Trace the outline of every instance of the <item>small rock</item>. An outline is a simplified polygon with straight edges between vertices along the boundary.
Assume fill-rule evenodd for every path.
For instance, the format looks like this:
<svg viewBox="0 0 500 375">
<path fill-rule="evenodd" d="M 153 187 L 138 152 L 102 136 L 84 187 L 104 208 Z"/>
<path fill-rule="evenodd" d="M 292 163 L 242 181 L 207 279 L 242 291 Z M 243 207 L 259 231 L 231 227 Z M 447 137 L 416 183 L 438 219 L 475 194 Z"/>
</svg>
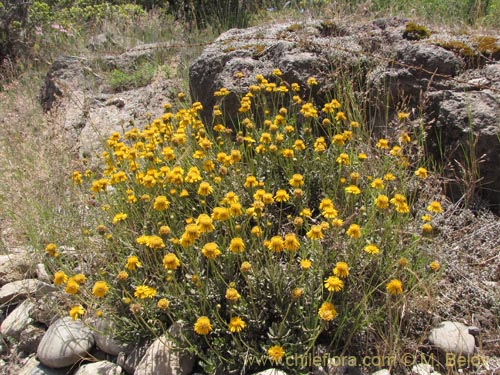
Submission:
<svg viewBox="0 0 500 375">
<path fill-rule="evenodd" d="M 36 277 L 41 281 L 48 282 L 46 283 L 50 283 L 52 282 L 51 278 L 48 273 L 43 263 L 38 263 L 36 266 Z"/>
<path fill-rule="evenodd" d="M 114 363 L 107 361 L 100 361 L 94 363 L 86 364 L 82 366 L 76 371 L 74 375 L 93 375 L 97 374 L 102 375 L 118 375 L 122 374 L 122 368 Z"/>
<path fill-rule="evenodd" d="M 0 304 L 7 303 L 13 303 L 20 299 L 24 299 L 29 295 L 33 295 L 38 298 L 52 291 L 57 289 L 53 286 L 36 279 L 26 279 L 22 280 L 11 282 L 2 286 L 0 290 Z"/>
<path fill-rule="evenodd" d="M 417 364 L 413 366 L 411 371 L 413 375 L 430 375 L 434 373 L 434 369 L 433 368 L 430 364 Z"/>
<path fill-rule="evenodd" d="M 476 337 L 480 335 L 480 328 L 475 326 L 472 326 L 468 328 L 468 333 Z"/>
<path fill-rule="evenodd" d="M 33 320 L 30 315 L 35 306 L 33 302 L 29 300 L 25 300 L 10 313 L 2 323 L 0 327 L 0 333 L 5 337 L 9 336 L 18 339 L 20 334 Z"/>
<path fill-rule="evenodd" d="M 127 353 L 131 351 L 131 345 L 123 343 L 113 338 L 113 327 L 111 321 L 108 319 L 103 318 L 98 320 L 95 324 L 94 336 L 96 344 L 103 352 L 110 354 L 115 356 L 122 352 Z"/>
<path fill-rule="evenodd" d="M 36 353 L 39 344 L 46 331 L 38 327 L 32 325 L 28 325 L 20 334 L 19 341 L 19 349 L 26 353 Z"/>
<path fill-rule="evenodd" d="M 380 370 L 374 373 L 371 374 L 373 375 L 391 375 L 390 371 L 386 369 L 381 369 L 383 370 Z"/>
<path fill-rule="evenodd" d="M 166 336 L 162 336 L 154 341 L 151 345 L 135 370 L 134 375 L 147 375 L 151 374 L 174 375 L 187 375 L 191 373 L 195 363 L 194 357 L 188 353 L 179 352 L 176 348 L 176 344 Z"/>
<path fill-rule="evenodd" d="M 79 320 L 74 321 L 69 317 L 65 317 L 58 320 L 53 324 L 49 328 L 43 337 L 38 347 L 37 355 L 41 362 L 47 366 L 53 368 L 59 368 L 72 365 L 85 357 L 94 344 L 94 338 L 92 332 Z"/>
<path fill-rule="evenodd" d="M 253 374 L 254 375 L 288 375 L 287 373 L 281 370 L 272 368 L 273 369 L 269 369 Z"/>
<path fill-rule="evenodd" d="M 472 355 L 474 353 L 475 345 L 475 341 L 473 336 L 469 334 L 467 325 L 457 322 L 444 321 L 437 327 L 432 329 L 429 336 L 429 342 L 436 347 L 446 353 L 464 354 L 468 354 Z"/>
</svg>

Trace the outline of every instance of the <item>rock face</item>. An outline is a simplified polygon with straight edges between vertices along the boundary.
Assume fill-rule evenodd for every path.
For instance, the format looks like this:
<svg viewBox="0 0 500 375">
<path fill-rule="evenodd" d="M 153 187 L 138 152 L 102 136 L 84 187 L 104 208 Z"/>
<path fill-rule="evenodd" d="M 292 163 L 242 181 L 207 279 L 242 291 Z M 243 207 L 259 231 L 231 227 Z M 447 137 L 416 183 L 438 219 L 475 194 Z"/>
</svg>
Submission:
<svg viewBox="0 0 500 375">
<path fill-rule="evenodd" d="M 61 56 L 52 65 L 46 77 L 40 93 L 40 101 L 44 110 L 51 113 L 76 142 L 77 147 L 82 156 L 91 156 L 102 151 L 102 139 L 115 131 L 130 130 L 133 126 L 144 127 L 152 118 L 159 117 L 163 110 L 163 104 L 175 95 L 180 86 L 177 80 L 165 78 L 164 74 L 156 73 L 149 82 L 141 86 L 118 92 L 114 91 L 110 85 L 109 73 L 116 69 L 124 71 L 133 70 L 136 65 L 152 60 L 155 52 L 169 47 L 165 44 L 152 44 L 140 46 L 121 55 L 105 57 L 98 60 L 93 60 L 77 57 Z M 166 61 L 170 68 L 176 61 Z"/>
<path fill-rule="evenodd" d="M 437 327 L 431 330 L 429 337 L 429 340 L 431 344 L 445 353 L 451 353 L 463 355 L 471 355 L 474 353 L 475 345 L 475 339 L 469 332 L 469 328 L 462 323 L 456 322 L 444 321 Z"/>
<path fill-rule="evenodd" d="M 216 101 L 213 93 L 223 87 L 231 91 L 222 104 L 228 121 L 237 121 L 239 104 L 238 97 L 246 92 L 249 86 L 256 83 L 255 76 L 260 73 L 271 82 L 295 82 L 301 84 L 302 94 L 311 92 L 313 100 L 319 108 L 327 101 L 327 92 L 343 92 L 348 82 L 356 100 L 366 104 L 368 119 L 374 127 L 385 125 L 401 107 L 415 108 L 415 113 L 424 113 L 427 149 L 444 167 L 447 177 L 459 180 L 464 166 L 470 169 L 458 184 L 450 185 L 450 195 L 458 199 L 471 198 L 463 195 L 479 192 L 495 209 L 500 210 L 500 176 L 497 172 L 500 150 L 498 116 L 500 112 L 500 66 L 496 50 L 500 50 L 500 41 L 495 38 L 487 50 L 482 45 L 485 37 L 455 36 L 442 32 L 433 32 L 429 38 L 418 40 L 405 40 L 405 30 L 408 20 L 389 18 L 366 23 L 350 24 L 322 21 L 265 25 L 242 30 L 232 29 L 220 35 L 190 67 L 190 88 L 193 99 L 202 102 L 204 109 L 202 114 L 207 124 L 211 124 L 213 107 Z M 309 88 L 306 84 L 309 77 L 315 77 L 319 85 Z M 466 161 L 481 159 L 476 171 Z M 273 69 L 281 69 L 281 78 L 273 76 Z M 466 53 L 458 45 L 467 46 Z"/>
<path fill-rule="evenodd" d="M 43 364 L 51 368 L 59 368 L 69 366 L 74 364 L 87 356 L 89 351 L 94 346 L 94 338 L 91 331 L 79 320 L 73 321 L 69 316 L 58 320 L 53 324 L 49 328 L 43 337 L 38 347 L 37 356 Z"/>
</svg>

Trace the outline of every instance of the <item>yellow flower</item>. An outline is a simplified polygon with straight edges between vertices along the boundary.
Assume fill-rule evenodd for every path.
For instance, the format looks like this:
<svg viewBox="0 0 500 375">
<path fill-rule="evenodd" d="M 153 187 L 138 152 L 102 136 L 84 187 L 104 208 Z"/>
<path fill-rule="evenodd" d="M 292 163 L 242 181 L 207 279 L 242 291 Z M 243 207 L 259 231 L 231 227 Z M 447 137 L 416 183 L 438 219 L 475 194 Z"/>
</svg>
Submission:
<svg viewBox="0 0 500 375">
<path fill-rule="evenodd" d="M 304 183 L 303 176 L 300 174 L 294 174 L 290 180 L 289 179 L 289 184 L 293 187 L 300 187 L 304 185 Z"/>
<path fill-rule="evenodd" d="M 107 283 L 104 281 L 96 281 L 94 285 L 92 291 L 92 292 L 97 298 L 101 298 L 105 296 L 109 291 L 109 287 Z"/>
<path fill-rule="evenodd" d="M 234 333 L 238 333 L 242 331 L 246 326 L 246 323 L 239 317 L 232 317 L 228 325 L 230 332 Z"/>
<path fill-rule="evenodd" d="M 154 235 L 150 235 L 152 236 L 147 236 L 145 244 L 150 248 L 153 249 L 160 249 L 165 247 L 165 245 L 162 238 L 158 236 Z"/>
<path fill-rule="evenodd" d="M 387 181 L 393 181 L 397 178 L 391 173 L 388 173 L 384 175 L 383 179 Z"/>
<path fill-rule="evenodd" d="M 304 289 L 296 287 L 298 288 L 294 288 L 291 293 L 292 299 L 299 299 L 303 294 L 303 290 Z"/>
<path fill-rule="evenodd" d="M 434 202 L 431 202 L 427 209 L 429 212 L 438 213 L 442 213 L 443 211 L 443 210 L 440 203 L 436 201 L 432 201 Z"/>
<path fill-rule="evenodd" d="M 327 146 L 326 141 L 324 137 L 320 137 L 316 139 L 313 146 L 315 151 L 318 152 L 322 152 L 326 150 Z"/>
<path fill-rule="evenodd" d="M 66 283 L 68 279 L 67 275 L 62 271 L 59 271 L 54 274 L 54 278 L 53 280 L 55 285 L 60 285 Z"/>
<path fill-rule="evenodd" d="M 200 214 L 197 219 L 196 222 L 197 228 L 197 232 L 203 233 L 207 233 L 211 232 L 215 230 L 215 228 L 213 224 L 212 218 L 206 214 Z M 198 235 L 198 233 L 196 233 L 196 238 Z"/>
<path fill-rule="evenodd" d="M 387 291 L 391 294 L 394 295 L 402 294 L 403 293 L 402 282 L 396 279 L 394 279 L 390 281 L 386 286 Z"/>
<path fill-rule="evenodd" d="M 126 271 L 120 271 L 117 275 L 117 279 L 121 281 L 123 281 L 127 279 L 129 275 L 128 274 Z"/>
<path fill-rule="evenodd" d="M 201 335 L 208 335 L 212 330 L 212 326 L 209 318 L 205 316 L 200 316 L 197 320 L 194 325 L 194 330 L 196 334 Z"/>
<path fill-rule="evenodd" d="M 138 268 L 142 267 L 142 265 L 137 256 L 131 256 L 127 258 L 127 262 L 125 266 L 126 269 L 131 270 L 135 270 Z"/>
<path fill-rule="evenodd" d="M 73 295 L 77 294 L 79 289 L 79 285 L 74 279 L 70 278 L 67 283 L 66 286 L 65 292 Z"/>
<path fill-rule="evenodd" d="M 332 303 L 328 302 L 323 302 L 323 303 L 319 309 L 318 314 L 320 318 L 321 319 L 325 321 L 330 321 L 334 319 L 336 317 L 337 313 Z"/>
<path fill-rule="evenodd" d="M 268 349 L 268 355 L 271 360 L 272 361 L 277 362 L 281 362 L 282 358 L 285 356 L 285 352 L 283 348 L 281 346 L 277 345 L 273 346 Z"/>
<path fill-rule="evenodd" d="M 345 113 L 340 111 L 336 114 L 335 119 L 337 121 L 343 121 L 347 120 L 347 118 L 345 114 L 343 114 Z"/>
<path fill-rule="evenodd" d="M 221 254 L 220 250 L 218 249 L 218 245 L 214 242 L 209 242 L 203 246 L 202 250 L 201 250 L 203 255 L 208 259 L 214 259 Z"/>
<path fill-rule="evenodd" d="M 428 176 L 428 172 L 426 168 L 420 167 L 415 171 L 415 175 L 419 178 L 422 179 L 426 179 Z"/>
<path fill-rule="evenodd" d="M 166 196 L 159 196 L 157 197 L 156 197 L 153 205 L 153 209 L 157 211 L 163 211 L 167 209 L 169 207 L 170 203 L 167 199 Z"/>
<path fill-rule="evenodd" d="M 289 194 L 286 191 L 286 190 L 281 189 L 277 191 L 275 195 L 275 200 L 278 202 L 285 202 L 289 200 L 290 198 Z"/>
<path fill-rule="evenodd" d="M 360 238 L 361 236 L 361 229 L 359 225 L 355 224 L 351 224 L 346 232 L 347 235 L 352 238 Z"/>
<path fill-rule="evenodd" d="M 382 179 L 378 178 L 375 178 L 370 185 L 373 188 L 378 189 L 382 189 L 384 188 L 384 184 Z"/>
<path fill-rule="evenodd" d="M 314 86 L 318 84 L 318 83 L 314 77 L 309 77 L 307 80 L 307 85 L 310 86 Z"/>
<path fill-rule="evenodd" d="M 399 121 L 403 121 L 404 119 L 408 119 L 410 115 L 410 113 L 402 112 L 398 112 L 398 119 Z"/>
<path fill-rule="evenodd" d="M 161 310 L 167 310 L 169 306 L 170 302 L 165 298 L 161 298 L 157 303 L 157 308 Z"/>
<path fill-rule="evenodd" d="M 149 298 L 153 298 L 156 294 L 156 290 L 153 288 L 148 286 L 142 285 L 140 285 L 136 287 L 134 292 L 134 296 L 141 299 Z"/>
<path fill-rule="evenodd" d="M 86 284 L 85 283 L 87 279 L 85 275 L 81 273 L 74 275 L 72 279 L 80 285 Z"/>
<path fill-rule="evenodd" d="M 74 320 L 76 320 L 85 313 L 85 312 L 84 308 L 80 305 L 75 305 L 70 309 L 69 314 L 69 316 Z"/>
<path fill-rule="evenodd" d="M 241 265 L 240 267 L 240 271 L 243 273 L 247 273 L 251 271 L 252 267 L 250 263 L 248 261 L 244 261 Z"/>
<path fill-rule="evenodd" d="M 387 209 L 389 206 L 389 198 L 385 195 L 380 195 L 376 198 L 375 203 L 376 207 L 379 209 Z"/>
<path fill-rule="evenodd" d="M 376 145 L 377 148 L 384 149 L 389 149 L 389 141 L 386 139 L 380 138 L 382 139 L 379 139 Z"/>
<path fill-rule="evenodd" d="M 78 171 L 74 171 L 72 175 L 72 179 L 74 183 L 78 185 L 82 184 L 83 180 L 82 175 L 82 173 Z"/>
<path fill-rule="evenodd" d="M 48 243 L 45 248 L 45 252 L 50 256 L 54 257 L 58 257 L 59 255 L 58 251 L 57 253 L 57 248 L 55 244 L 51 243 Z"/>
<path fill-rule="evenodd" d="M 331 292 L 338 292 L 342 290 L 344 286 L 344 284 L 341 279 L 335 276 L 331 276 L 325 280 L 324 285 L 327 290 Z"/>
<path fill-rule="evenodd" d="M 407 258 L 403 257 L 398 260 L 398 265 L 403 268 L 407 267 L 408 263 L 409 263 Z"/>
<path fill-rule="evenodd" d="M 229 287 L 226 291 L 225 297 L 228 301 L 235 302 L 241 297 L 241 296 L 235 288 Z"/>
<path fill-rule="evenodd" d="M 171 253 L 169 253 L 164 256 L 163 261 L 164 268 L 168 270 L 176 270 L 181 265 L 180 261 L 175 254 Z"/>
<path fill-rule="evenodd" d="M 311 260 L 307 259 L 302 259 L 300 262 L 300 267 L 305 270 L 310 269 L 312 267 L 312 263 Z"/>
<path fill-rule="evenodd" d="M 433 230 L 433 228 L 431 224 L 427 223 L 426 223 L 424 224 L 423 224 L 421 228 L 422 230 L 422 232 L 427 233 L 431 233 Z"/>
<path fill-rule="evenodd" d="M 256 237 L 261 237 L 262 235 L 262 229 L 258 226 L 253 226 L 251 230 L 251 234 Z"/>
<path fill-rule="evenodd" d="M 270 240 L 268 245 L 268 249 L 277 253 L 282 251 L 284 247 L 283 238 L 282 240 L 281 236 L 273 236 Z"/>
<path fill-rule="evenodd" d="M 345 262 L 337 262 L 333 270 L 333 274 L 341 278 L 346 278 L 349 274 L 349 268 L 347 263 Z"/>
<path fill-rule="evenodd" d="M 224 207 L 214 207 L 213 211 L 212 212 L 212 219 L 219 221 L 223 221 L 228 220 L 231 216 L 228 208 Z"/>
<path fill-rule="evenodd" d="M 346 193 L 355 195 L 359 195 L 361 192 L 361 190 L 355 185 L 351 185 L 345 188 Z"/>
<path fill-rule="evenodd" d="M 289 251 L 295 251 L 299 249 L 300 248 L 300 244 L 295 234 L 293 233 L 289 233 L 285 235 L 283 243 L 285 249 Z"/>
<path fill-rule="evenodd" d="M 163 225 L 159 228 L 159 234 L 163 236 L 168 236 L 166 235 L 170 234 L 171 230 L 169 226 Z"/>
<path fill-rule="evenodd" d="M 117 224 L 118 222 L 126 220 L 128 216 L 126 213 L 119 213 L 115 215 L 112 221 L 113 224 Z"/>
<path fill-rule="evenodd" d="M 198 189 L 198 194 L 202 196 L 206 196 L 210 195 L 213 191 L 213 189 L 209 183 L 207 182 L 201 182 Z"/>
<path fill-rule="evenodd" d="M 229 246 L 230 251 L 236 254 L 236 253 L 240 253 L 244 252 L 245 248 L 245 244 L 242 238 L 241 237 L 232 238 Z"/>
<path fill-rule="evenodd" d="M 430 269 L 436 272 L 439 271 L 440 267 L 440 265 L 438 261 L 434 261 L 429 264 Z"/>
<path fill-rule="evenodd" d="M 248 176 L 245 181 L 244 186 L 244 187 L 248 188 L 250 187 L 254 187 L 258 186 L 258 182 L 256 178 L 257 177 L 252 176 Z"/>
<path fill-rule="evenodd" d="M 316 240 L 324 238 L 323 229 L 321 226 L 322 225 L 313 225 L 310 230 L 306 233 L 306 236 L 311 239 Z"/>
<path fill-rule="evenodd" d="M 410 211 L 406 201 L 406 198 L 401 194 L 395 194 L 393 198 L 389 201 L 395 206 L 396 211 L 400 213 L 407 213 Z"/>
<path fill-rule="evenodd" d="M 341 165 L 348 165 L 350 164 L 349 155 L 345 153 L 342 153 L 337 157 L 336 162 Z"/>
<path fill-rule="evenodd" d="M 380 250 L 377 246 L 373 244 L 369 244 L 364 247 L 364 251 L 369 254 L 374 255 L 378 254 L 380 251 Z"/>
<path fill-rule="evenodd" d="M 426 222 L 430 222 L 432 219 L 432 217 L 431 216 L 426 214 L 427 215 L 424 215 L 421 217 L 422 221 Z"/>
</svg>

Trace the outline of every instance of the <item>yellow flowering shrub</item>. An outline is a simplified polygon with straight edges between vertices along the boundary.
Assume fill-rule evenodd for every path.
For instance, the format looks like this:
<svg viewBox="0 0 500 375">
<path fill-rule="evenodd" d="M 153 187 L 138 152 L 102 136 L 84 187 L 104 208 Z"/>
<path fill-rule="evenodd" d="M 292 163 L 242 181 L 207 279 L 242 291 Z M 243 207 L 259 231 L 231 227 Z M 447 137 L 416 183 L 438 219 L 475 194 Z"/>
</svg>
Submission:
<svg viewBox="0 0 500 375">
<path fill-rule="evenodd" d="M 95 210 L 98 251 L 87 261 L 91 271 L 75 280 L 71 262 L 52 243 L 44 250 L 55 271 L 54 283 L 66 291 L 74 306 L 68 314 L 75 319 L 97 314 L 114 320 L 118 339 L 135 342 L 137 336 L 153 338 L 164 333 L 173 322 L 186 322 L 180 344 L 199 356 L 201 365 L 210 372 L 259 366 L 248 362 L 248 356 L 266 356 L 278 363 L 286 356 L 311 352 L 320 341 L 334 353 L 348 353 L 360 336 L 388 331 L 384 318 L 420 295 L 419 283 L 437 275 L 437 266 L 428 260 L 401 265 L 400 259 L 423 257 L 421 247 L 429 238 L 415 217 L 440 215 L 444 208 L 435 200 L 416 207 L 415 189 L 430 173 L 421 166 L 410 128 L 401 137 L 388 135 L 373 141 L 357 113 L 336 99 L 323 105 L 314 104 L 306 91 L 301 98 L 297 85 L 283 81 L 277 69 L 268 80 L 260 75 L 241 100 L 235 124 L 224 123 L 224 102 L 230 93 L 223 87 L 215 93 L 218 114 L 213 124 L 204 123 L 200 115 L 201 103 L 188 104 L 184 96 L 176 113 L 167 104 L 164 115 L 141 130 L 135 128 L 123 134 L 113 133 L 107 140 L 100 173 L 91 178 L 77 171 L 69 177 L 97 203 Z M 307 85 L 317 86 L 312 77 Z M 55 269 L 61 263 L 68 268 Z"/>
</svg>

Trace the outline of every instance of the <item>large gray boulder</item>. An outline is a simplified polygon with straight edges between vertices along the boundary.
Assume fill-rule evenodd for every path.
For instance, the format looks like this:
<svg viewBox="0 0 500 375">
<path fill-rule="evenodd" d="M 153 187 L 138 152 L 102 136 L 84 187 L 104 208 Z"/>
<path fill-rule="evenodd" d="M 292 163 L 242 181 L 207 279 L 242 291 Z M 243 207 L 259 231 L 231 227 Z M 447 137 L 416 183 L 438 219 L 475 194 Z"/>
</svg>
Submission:
<svg viewBox="0 0 500 375">
<path fill-rule="evenodd" d="M 51 368 L 60 368 L 70 366 L 87 357 L 90 350 L 94 345 L 94 338 L 92 332 L 79 320 L 74 321 L 69 317 L 65 317 L 58 320 L 51 325 L 43 337 L 38 347 L 37 355 L 41 363 Z"/>
<path fill-rule="evenodd" d="M 500 154 L 500 75 L 499 71 L 500 45 L 499 39 L 468 35 L 457 36 L 442 30 L 432 32 L 429 36 L 421 39 L 410 37 L 406 31 L 409 21 L 397 18 L 387 18 L 368 22 L 347 24 L 340 21 L 322 21 L 288 22 L 227 31 L 206 47 L 201 55 L 190 67 L 190 87 L 193 100 L 200 101 L 204 108 L 202 114 L 206 123 L 211 125 L 213 108 L 217 101 L 213 93 L 223 87 L 232 92 L 223 101 L 223 107 L 228 123 L 238 121 L 239 96 L 247 92 L 249 85 L 256 83 L 255 76 L 259 73 L 272 82 L 300 83 L 302 94 L 310 92 L 306 80 L 313 75 L 319 84 L 311 89 L 312 99 L 319 108 L 334 94 L 344 89 L 347 81 L 355 99 L 366 109 L 368 125 L 385 129 L 401 106 L 415 109 L 415 113 L 424 114 L 427 149 L 442 166 L 445 176 L 459 182 L 449 187 L 450 195 L 458 200 L 471 198 L 463 195 L 479 193 L 493 208 L 500 209 L 500 175 L 497 171 Z M 280 78 L 273 76 L 273 69 L 280 69 L 283 74 Z M 461 180 L 460 175 L 462 166 L 469 168 Z M 475 165 L 466 165 L 469 160 L 481 160 Z M 413 119 L 419 121 L 416 114 Z"/>
</svg>

